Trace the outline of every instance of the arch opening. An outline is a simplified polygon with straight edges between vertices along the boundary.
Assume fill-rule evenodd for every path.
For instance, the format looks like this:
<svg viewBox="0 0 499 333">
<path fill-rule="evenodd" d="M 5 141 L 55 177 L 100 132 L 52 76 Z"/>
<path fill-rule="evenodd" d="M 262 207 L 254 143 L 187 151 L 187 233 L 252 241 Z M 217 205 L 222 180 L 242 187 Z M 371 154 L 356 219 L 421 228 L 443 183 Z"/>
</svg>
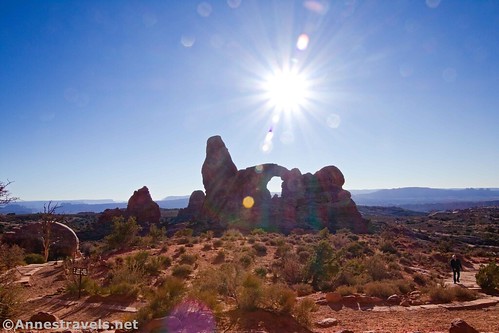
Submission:
<svg viewBox="0 0 499 333">
<path fill-rule="evenodd" d="M 280 198 L 282 195 L 282 186 L 283 180 L 278 176 L 273 176 L 267 184 L 267 190 L 270 192 L 271 196 L 272 197 L 277 194 Z"/>
</svg>

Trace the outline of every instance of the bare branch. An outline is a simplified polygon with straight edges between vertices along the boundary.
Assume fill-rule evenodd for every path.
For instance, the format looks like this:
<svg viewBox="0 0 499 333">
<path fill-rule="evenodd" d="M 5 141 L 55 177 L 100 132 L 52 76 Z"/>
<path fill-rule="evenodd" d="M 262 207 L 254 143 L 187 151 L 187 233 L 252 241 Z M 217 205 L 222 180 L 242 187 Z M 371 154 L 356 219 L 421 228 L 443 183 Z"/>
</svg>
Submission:
<svg viewBox="0 0 499 333">
<path fill-rule="evenodd" d="M 9 191 L 6 189 L 12 182 L 8 180 L 7 181 L 6 183 L 0 181 L 0 206 L 5 205 L 11 202 L 18 200 L 19 198 L 10 196 L 10 191 Z"/>
</svg>

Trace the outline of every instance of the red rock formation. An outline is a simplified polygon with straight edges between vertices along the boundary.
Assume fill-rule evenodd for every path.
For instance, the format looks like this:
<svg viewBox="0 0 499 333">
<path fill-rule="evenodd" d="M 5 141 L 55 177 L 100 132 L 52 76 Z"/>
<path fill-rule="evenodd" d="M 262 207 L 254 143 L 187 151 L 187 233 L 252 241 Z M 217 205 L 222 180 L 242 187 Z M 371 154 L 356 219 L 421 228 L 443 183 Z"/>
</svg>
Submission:
<svg viewBox="0 0 499 333">
<path fill-rule="evenodd" d="M 161 215 L 160 209 L 158 204 L 152 200 L 152 198 L 147 187 L 145 186 L 140 189 L 134 192 L 130 198 L 128 202 L 126 213 L 127 217 L 134 216 L 139 224 L 146 224 L 159 223 Z"/>
<path fill-rule="evenodd" d="M 179 221 L 192 220 L 195 216 L 200 221 L 210 221 L 212 226 L 241 228 L 250 230 L 256 227 L 263 227 L 273 230 L 288 232 L 296 228 L 311 229 L 317 230 L 326 227 L 333 231 L 342 228 L 347 228 L 360 233 L 367 232 L 367 221 L 362 218 L 348 191 L 342 189 L 345 180 L 340 170 L 334 166 L 326 166 L 314 174 L 308 173 L 303 175 L 297 168 L 290 170 L 276 164 L 263 164 L 238 171 L 227 149 L 220 136 L 208 138 L 205 161 L 202 167 L 202 173 L 206 194 L 204 198 L 201 191 L 195 191 L 191 196 L 188 207 L 179 213 Z M 272 198 L 266 184 L 274 177 L 282 178 L 282 198 Z M 243 199 L 250 196 L 254 204 L 250 207 L 244 207 Z"/>
</svg>

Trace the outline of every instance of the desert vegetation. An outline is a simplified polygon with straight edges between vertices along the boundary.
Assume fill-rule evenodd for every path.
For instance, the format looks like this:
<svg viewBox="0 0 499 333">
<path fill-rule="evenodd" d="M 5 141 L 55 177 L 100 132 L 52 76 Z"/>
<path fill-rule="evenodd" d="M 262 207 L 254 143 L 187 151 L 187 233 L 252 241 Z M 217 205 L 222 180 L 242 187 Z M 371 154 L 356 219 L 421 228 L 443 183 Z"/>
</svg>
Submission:
<svg viewBox="0 0 499 333">
<path fill-rule="evenodd" d="M 197 231 L 191 228 L 179 228 L 168 236 L 166 225 L 155 225 L 144 231 L 134 218 L 117 217 L 112 222 L 109 234 L 99 240 L 81 243 L 86 259 L 75 260 L 69 257 L 62 266 L 64 287 L 56 292 L 61 297 L 76 297 L 80 292 L 84 299 L 95 297 L 137 305 L 138 312 L 132 316 L 143 324 L 154 319 L 169 315 L 184 303 L 194 300 L 213 315 L 216 322 L 222 329 L 228 329 L 238 321 L 233 318 L 259 312 L 289 319 L 304 327 L 312 327 L 323 296 L 328 294 L 326 302 L 335 302 L 340 298 L 345 305 L 350 300 L 388 306 L 397 305 L 444 304 L 474 300 L 482 296 L 477 291 L 448 285 L 443 281 L 450 276 L 448 261 L 453 253 L 458 252 L 463 259 L 464 266 L 470 268 L 473 263 L 485 262 L 476 274 L 476 280 L 483 290 L 492 294 L 497 292 L 497 267 L 491 247 L 465 243 L 466 238 L 442 236 L 436 242 L 421 231 L 434 226 L 433 220 L 425 227 L 418 216 L 404 223 L 387 219 L 375 223 L 373 232 L 368 234 L 355 234 L 348 230 L 341 229 L 332 234 L 327 228 L 316 232 L 306 232 L 298 229 L 286 235 L 258 228 L 244 233 L 235 229 L 229 229 L 217 235 L 212 231 Z M 2 304 L 2 318 L 18 315 L 24 301 L 18 285 L 13 285 L 14 277 L 4 273 L 0 293 Z M 2 244 L 0 248 L 0 268 L 6 272 L 19 265 L 45 261 L 43 255 L 24 252 L 19 246 Z M 83 265 L 88 268 L 88 275 L 82 277 L 81 284 L 73 269 Z M 410 221 L 419 220 L 417 228 L 413 228 Z"/>
</svg>

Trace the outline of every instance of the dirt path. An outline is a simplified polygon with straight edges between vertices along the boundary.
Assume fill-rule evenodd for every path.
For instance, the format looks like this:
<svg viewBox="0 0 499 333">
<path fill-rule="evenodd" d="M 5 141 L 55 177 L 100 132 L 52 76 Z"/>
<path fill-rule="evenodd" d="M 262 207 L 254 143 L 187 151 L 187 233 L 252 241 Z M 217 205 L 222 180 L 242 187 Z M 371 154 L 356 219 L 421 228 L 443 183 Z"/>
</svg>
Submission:
<svg viewBox="0 0 499 333">
<path fill-rule="evenodd" d="M 476 290 L 480 290 L 481 289 L 478 285 L 475 277 L 478 272 L 479 266 L 480 265 L 475 264 L 472 269 L 468 269 L 460 271 L 460 281 L 457 285 L 464 287 L 468 289 Z M 448 273 L 448 278 L 446 278 L 444 282 L 446 286 L 454 286 L 453 277 L 452 271 Z"/>
</svg>

